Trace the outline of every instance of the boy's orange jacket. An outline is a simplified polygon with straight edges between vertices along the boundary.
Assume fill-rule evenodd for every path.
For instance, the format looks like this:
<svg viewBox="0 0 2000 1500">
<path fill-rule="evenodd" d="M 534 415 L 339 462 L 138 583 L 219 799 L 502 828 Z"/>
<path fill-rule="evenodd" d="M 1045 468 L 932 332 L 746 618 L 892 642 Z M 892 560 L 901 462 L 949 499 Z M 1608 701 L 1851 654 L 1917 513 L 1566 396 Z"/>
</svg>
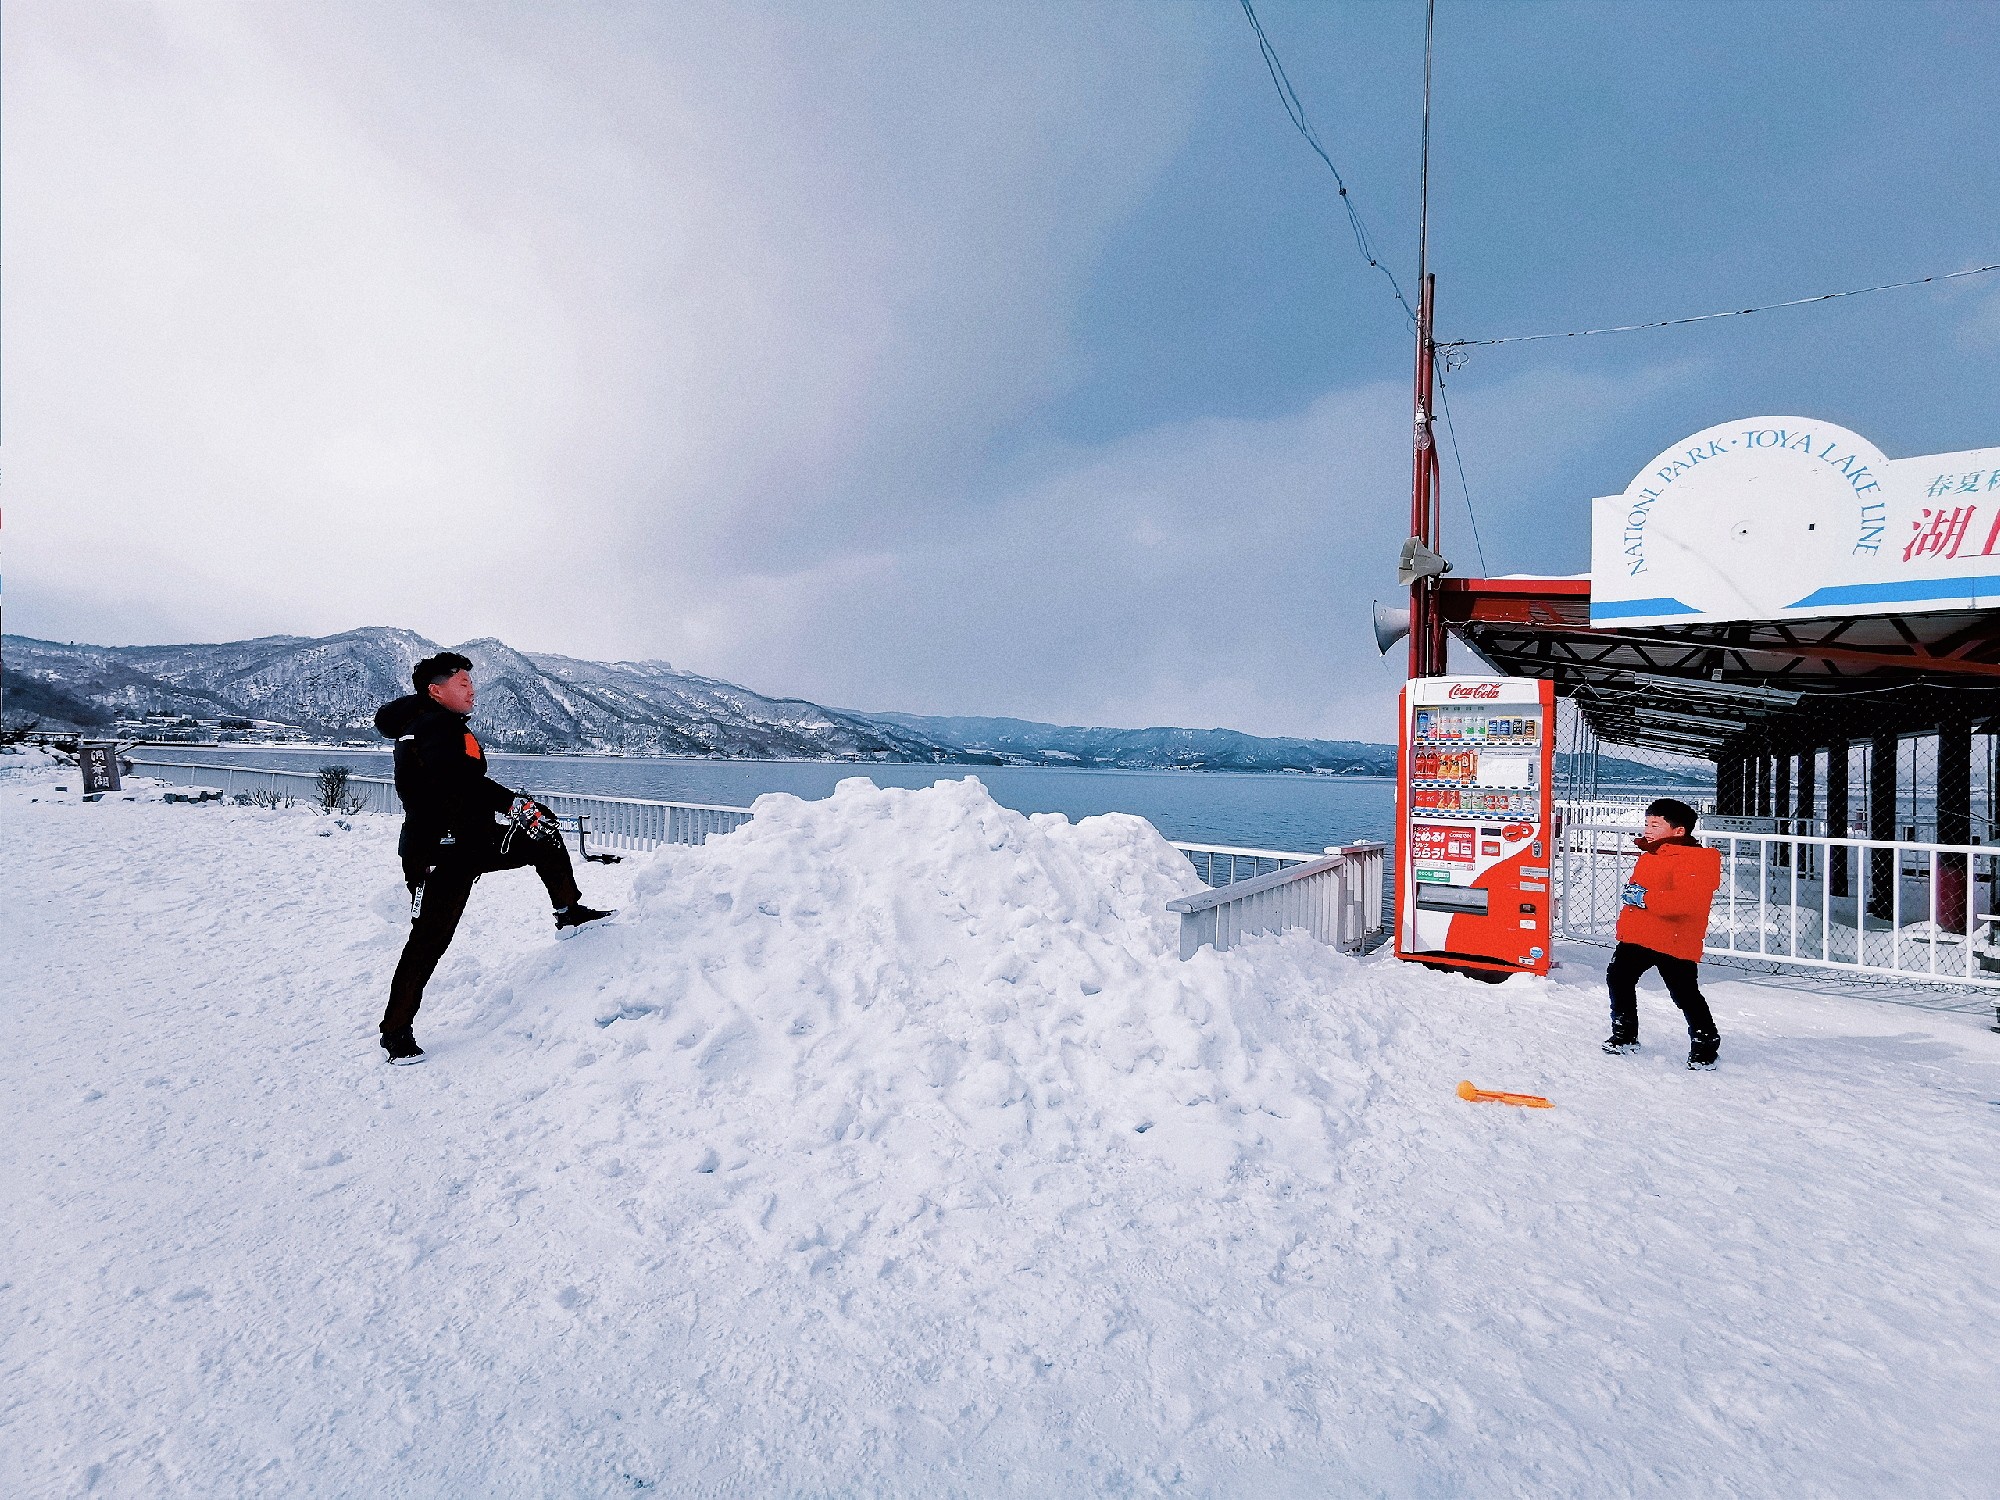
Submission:
<svg viewBox="0 0 2000 1500">
<path fill-rule="evenodd" d="M 1690 961 L 1699 962 L 1713 897 L 1721 881 L 1721 851 L 1700 846 L 1691 836 L 1650 842 L 1638 839 L 1641 852 L 1629 881 L 1645 889 L 1644 908 L 1624 907 L 1616 928 L 1617 939 Z"/>
</svg>

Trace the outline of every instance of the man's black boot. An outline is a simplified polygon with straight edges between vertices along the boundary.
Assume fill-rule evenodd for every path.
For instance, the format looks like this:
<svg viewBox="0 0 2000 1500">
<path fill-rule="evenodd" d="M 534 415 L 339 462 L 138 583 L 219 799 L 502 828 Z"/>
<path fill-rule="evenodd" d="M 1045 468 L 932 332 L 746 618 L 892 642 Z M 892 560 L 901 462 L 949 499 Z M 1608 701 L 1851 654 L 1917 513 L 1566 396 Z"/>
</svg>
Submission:
<svg viewBox="0 0 2000 1500">
<path fill-rule="evenodd" d="M 389 1062 L 395 1065 L 407 1065 L 421 1062 L 426 1055 L 416 1043 L 411 1028 L 397 1032 L 383 1032 L 381 1042 Z"/>
<path fill-rule="evenodd" d="M 1624 1054 L 1639 1050 L 1640 1044 L 1637 1036 L 1623 1036 L 1615 1033 L 1602 1044 L 1602 1050 L 1608 1054 Z"/>
<path fill-rule="evenodd" d="M 1687 1065 L 1690 1070 L 1711 1070 L 1715 1068 L 1719 1052 L 1719 1032 L 1691 1033 L 1689 1054 Z"/>
<path fill-rule="evenodd" d="M 584 905 L 579 901 L 556 911 L 555 920 L 559 933 L 613 915 L 614 911 L 594 909 Z"/>
</svg>

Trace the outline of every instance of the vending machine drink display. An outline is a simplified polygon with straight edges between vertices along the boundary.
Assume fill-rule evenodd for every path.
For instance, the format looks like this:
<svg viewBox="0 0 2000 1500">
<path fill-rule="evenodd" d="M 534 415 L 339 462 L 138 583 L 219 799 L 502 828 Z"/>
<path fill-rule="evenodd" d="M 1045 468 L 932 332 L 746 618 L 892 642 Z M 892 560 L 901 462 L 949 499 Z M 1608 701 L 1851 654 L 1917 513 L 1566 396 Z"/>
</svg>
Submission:
<svg viewBox="0 0 2000 1500">
<path fill-rule="evenodd" d="M 1554 705 L 1553 684 L 1535 679 L 1453 677 L 1410 680 L 1402 693 L 1397 816 L 1400 837 L 1396 883 L 1396 951 L 1401 957 L 1497 979 L 1516 972 L 1546 973 L 1550 964 L 1550 867 Z"/>
</svg>

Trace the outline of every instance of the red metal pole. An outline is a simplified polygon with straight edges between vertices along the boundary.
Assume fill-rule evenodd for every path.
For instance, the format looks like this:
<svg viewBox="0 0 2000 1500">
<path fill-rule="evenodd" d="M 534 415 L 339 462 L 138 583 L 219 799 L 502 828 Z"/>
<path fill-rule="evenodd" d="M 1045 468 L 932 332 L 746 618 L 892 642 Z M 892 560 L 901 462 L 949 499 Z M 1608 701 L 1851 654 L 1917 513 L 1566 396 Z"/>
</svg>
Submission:
<svg viewBox="0 0 2000 1500">
<path fill-rule="evenodd" d="M 1432 429 L 1433 365 L 1432 320 L 1435 277 L 1426 273 L 1420 286 L 1415 363 L 1413 431 L 1413 479 L 1410 534 L 1432 548 L 1436 546 L 1436 455 Z M 1438 648 L 1438 626 L 1434 580 L 1420 579 L 1411 585 L 1408 678 L 1439 675 L 1443 669 Z"/>
</svg>

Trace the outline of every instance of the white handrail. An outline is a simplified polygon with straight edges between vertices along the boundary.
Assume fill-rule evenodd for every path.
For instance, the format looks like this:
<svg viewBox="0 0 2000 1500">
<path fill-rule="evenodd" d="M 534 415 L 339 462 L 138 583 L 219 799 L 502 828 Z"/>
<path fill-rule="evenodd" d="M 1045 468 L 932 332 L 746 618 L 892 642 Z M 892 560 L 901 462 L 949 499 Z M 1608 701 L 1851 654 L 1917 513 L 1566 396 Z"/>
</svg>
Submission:
<svg viewBox="0 0 2000 1500">
<path fill-rule="evenodd" d="M 1723 875 L 1705 935 L 1704 953 L 1780 964 L 2000 989 L 2000 943 L 1996 943 L 1994 897 L 2000 889 L 2000 846 L 1784 833 L 1697 830 L 1697 840 L 1723 853 Z M 1559 845 L 1557 933 L 1561 936 L 1599 942 L 1615 935 L 1620 893 L 1637 853 L 1629 828 L 1599 823 L 1566 824 Z"/>
<path fill-rule="evenodd" d="M 592 845 L 637 852 L 667 844 L 701 844 L 708 836 L 726 833 L 750 820 L 748 808 L 563 792 L 534 794 L 560 814 L 583 820 L 578 824 L 579 852 L 587 854 Z M 160 779 L 186 784 L 208 777 L 221 776 L 225 794 L 238 794 L 239 784 L 262 792 L 297 786 L 299 800 L 308 800 L 319 779 L 317 772 L 198 762 L 134 760 L 132 766 Z M 391 779 L 350 774 L 346 783 L 364 811 L 394 814 L 402 810 Z"/>
<path fill-rule="evenodd" d="M 1209 853 L 1287 862 L 1303 862 L 1322 857 L 1305 853 L 1220 845 L 1183 841 L 1171 841 L 1174 847 L 1185 852 Z"/>
<path fill-rule="evenodd" d="M 1369 937 L 1383 930 L 1383 879 L 1386 845 L 1364 840 L 1267 874 L 1174 900 L 1167 907 L 1180 916 L 1180 957 L 1189 960 L 1203 945 L 1226 951 L 1251 934 L 1303 929 L 1321 942 L 1350 951 L 1366 947 Z"/>
<path fill-rule="evenodd" d="M 579 853 L 588 854 L 593 847 L 640 853 L 665 844 L 697 844 L 741 826 L 752 817 L 750 808 L 565 792 L 534 794 L 566 818 L 578 818 Z M 1194 866 L 1206 885 L 1227 887 L 1322 860 L 1324 855 L 1183 841 L 1170 841 Z M 131 764 L 163 779 L 176 779 L 182 784 L 199 780 L 198 772 L 222 777 L 224 794 L 237 794 L 240 784 L 263 790 L 299 785 L 302 794 L 318 782 L 318 772 L 203 762 L 135 760 Z M 347 783 L 363 801 L 363 811 L 393 813 L 401 811 L 392 780 L 351 774 Z M 1366 932 L 1380 931 L 1382 862 L 1378 856 L 1370 866 L 1363 858 L 1361 901 L 1377 916 Z M 1374 847 L 1357 843 L 1348 852 Z"/>
</svg>

